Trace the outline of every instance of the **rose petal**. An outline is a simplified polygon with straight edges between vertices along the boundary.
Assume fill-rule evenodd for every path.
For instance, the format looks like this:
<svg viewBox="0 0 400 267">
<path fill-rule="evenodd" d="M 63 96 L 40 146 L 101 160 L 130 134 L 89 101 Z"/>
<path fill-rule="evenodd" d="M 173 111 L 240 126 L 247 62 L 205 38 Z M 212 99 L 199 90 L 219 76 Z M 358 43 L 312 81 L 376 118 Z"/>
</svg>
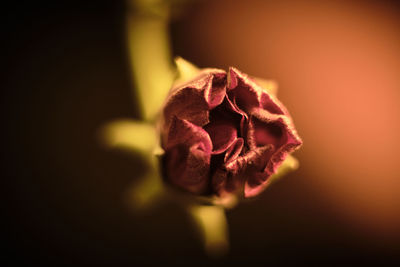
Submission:
<svg viewBox="0 0 400 267">
<path fill-rule="evenodd" d="M 226 75 L 225 71 L 214 69 L 209 70 L 204 70 L 194 79 L 177 88 L 173 88 L 168 98 L 163 111 L 165 128 L 169 128 L 169 125 L 173 116 L 176 116 L 181 119 L 184 119 L 198 126 L 202 126 L 208 123 L 209 110 L 220 104 L 223 100 L 225 96 L 225 85 Z"/>
<path fill-rule="evenodd" d="M 250 148 L 253 149 L 260 146 L 264 146 L 269 144 L 273 144 L 274 148 L 279 148 L 283 143 L 287 141 L 287 136 L 283 129 L 282 123 L 278 121 L 261 121 L 255 117 L 251 117 L 249 121 L 248 128 L 247 140 Z"/>
<path fill-rule="evenodd" d="M 256 172 L 248 176 L 249 178 L 246 180 L 244 190 L 244 197 L 252 197 L 259 194 L 261 192 L 267 187 L 270 181 L 270 177 L 277 172 L 277 170 L 284 161 L 289 154 L 299 147 L 298 145 L 292 144 L 287 144 L 282 146 L 278 151 L 274 152 L 269 161 L 266 167 L 263 172 Z"/>
<path fill-rule="evenodd" d="M 211 139 L 205 130 L 185 120 L 174 117 L 171 123 L 166 148 L 165 164 L 169 180 L 175 185 L 193 193 L 203 193 L 207 188 L 209 176 L 210 162 L 212 147 Z"/>
<path fill-rule="evenodd" d="M 241 110 L 230 100 L 228 96 L 225 99 L 227 109 L 232 111 L 237 114 L 241 116 L 240 119 L 240 135 L 243 136 L 245 135 L 246 129 L 246 123 L 248 119 L 248 117 L 246 113 Z"/>
<path fill-rule="evenodd" d="M 257 82 L 247 75 L 234 68 L 230 68 L 228 78 L 228 91 L 234 92 L 233 102 L 240 108 L 248 112 L 248 109 L 255 107 L 262 107 L 272 113 L 279 114 L 285 114 L 287 113 L 285 108 L 276 98 L 273 94 L 268 92 L 265 88 L 261 87 Z M 233 96 L 232 93 L 229 95 Z"/>
<path fill-rule="evenodd" d="M 251 110 L 251 115 L 256 118 L 260 121 L 265 123 L 269 123 L 273 122 L 279 124 L 282 128 L 285 133 L 287 133 L 287 143 L 291 143 L 299 145 L 303 144 L 302 143 L 302 141 L 297 132 L 295 128 L 289 113 L 285 112 L 287 113 L 284 115 L 275 114 L 271 113 L 268 111 L 261 108 L 255 109 L 257 108 Z"/>
<path fill-rule="evenodd" d="M 271 95 L 263 91 L 261 95 L 261 99 L 260 100 L 262 108 L 274 114 L 282 114 L 282 115 L 286 113 L 286 110 L 280 102 Z"/>
<path fill-rule="evenodd" d="M 195 83 L 190 84 L 179 89 L 175 91 L 168 99 L 164 109 L 165 127 L 169 129 L 169 124 L 171 120 L 176 115 L 178 118 L 186 120 L 198 126 L 202 126 L 208 123 L 208 104 L 204 100 L 201 90 L 208 85 L 211 80 L 211 76 L 203 76 Z"/>
<path fill-rule="evenodd" d="M 226 152 L 224 158 L 224 163 L 229 162 L 236 159 L 239 156 L 243 149 L 244 143 L 244 142 L 243 138 L 237 138 L 231 145 Z"/>
<path fill-rule="evenodd" d="M 208 104 L 209 109 L 212 109 L 221 104 L 225 97 L 226 93 L 226 74 L 224 73 L 213 73 L 212 76 L 212 82 L 208 84 L 210 85 L 204 90 L 204 97 L 206 101 Z"/>
<path fill-rule="evenodd" d="M 265 173 L 253 173 L 252 175 L 252 179 L 248 179 L 245 183 L 244 188 L 244 197 L 246 198 L 253 197 L 257 195 L 263 191 L 267 186 L 269 184 L 269 180 L 267 179 L 271 175 L 269 175 Z"/>
<path fill-rule="evenodd" d="M 269 159 L 274 149 L 272 145 L 267 145 L 262 147 L 258 147 L 252 150 L 247 151 L 244 155 L 238 157 L 234 160 L 227 162 L 224 166 L 224 168 L 233 173 L 239 173 L 249 169 L 260 171 L 263 171 L 266 166 Z"/>
<path fill-rule="evenodd" d="M 211 138 L 213 145 L 213 154 L 217 154 L 225 152 L 231 145 L 236 139 L 238 135 L 238 131 L 237 127 L 240 123 L 241 116 L 227 108 L 228 104 L 226 101 L 211 111 L 209 117 L 210 123 L 203 127 L 209 134 Z"/>
<path fill-rule="evenodd" d="M 240 179 L 239 175 L 235 175 L 228 171 L 224 169 L 219 169 L 214 175 L 212 181 L 212 186 L 214 191 L 219 197 L 223 197 L 224 195 L 228 193 L 228 194 L 238 190 L 241 186 L 242 182 L 243 179 Z"/>
<path fill-rule="evenodd" d="M 218 195 L 222 195 L 226 193 L 234 191 L 243 190 L 244 182 L 250 175 L 250 177 L 255 173 L 261 173 L 264 169 L 271 154 L 272 146 L 264 146 L 248 152 L 242 156 L 240 156 L 235 159 L 230 161 L 223 165 L 223 167 L 215 173 L 212 183 L 214 189 Z"/>
<path fill-rule="evenodd" d="M 228 96 L 227 94 L 226 101 L 226 105 L 227 109 L 228 109 L 242 116 L 247 118 L 247 114 L 243 111 L 237 107 L 237 105 L 233 102 L 234 98 L 234 95 L 231 91 Z"/>
<path fill-rule="evenodd" d="M 237 137 L 237 131 L 235 128 L 235 126 L 228 122 L 223 121 L 219 121 L 217 122 L 211 123 L 205 126 L 204 128 L 208 133 L 209 134 L 212 141 L 213 147 L 213 154 L 219 154 L 224 152 L 230 147 Z"/>
<path fill-rule="evenodd" d="M 228 95 L 233 103 L 241 110 L 247 112 L 250 108 L 255 107 L 259 107 L 260 103 L 259 102 L 260 98 L 261 90 L 259 86 L 255 87 L 255 83 L 250 81 L 250 78 L 236 69 L 231 67 L 228 73 Z"/>
<path fill-rule="evenodd" d="M 267 171 L 272 174 L 273 173 L 275 173 L 277 169 L 288 155 L 296 150 L 302 145 L 302 141 L 298 141 L 293 143 L 289 142 L 283 145 L 278 149 L 274 153 L 271 157 L 270 162 L 268 163 L 265 171 Z"/>
<path fill-rule="evenodd" d="M 249 179 L 245 182 L 245 197 L 250 197 L 258 194 L 267 186 L 269 177 L 274 173 L 288 155 L 301 146 L 302 142 L 295 129 L 288 113 L 285 115 L 279 115 L 271 113 L 270 111 L 260 108 L 251 110 L 252 117 L 250 118 L 248 130 L 248 142 L 251 149 L 267 144 L 271 144 L 274 148 L 266 165 L 264 170 L 249 175 Z"/>
<path fill-rule="evenodd" d="M 234 178 L 233 173 L 229 172 L 223 167 L 224 163 L 232 161 L 236 159 L 242 151 L 244 143 L 243 138 L 237 138 L 231 145 L 226 152 L 225 155 L 220 154 L 212 157 L 211 161 L 214 166 L 212 169 L 217 170 L 212 172 L 214 172 L 212 180 L 214 191 L 218 192 L 225 188 L 224 191 L 228 192 L 232 192 L 236 188 L 238 188 L 241 182 L 237 181 L 241 179 L 239 179 L 236 174 Z M 219 157 L 223 155 L 223 158 Z"/>
<path fill-rule="evenodd" d="M 198 126 L 193 124 L 188 121 L 184 120 L 174 117 L 171 123 L 167 140 L 166 149 L 170 148 L 177 145 L 182 144 L 188 147 L 193 145 L 197 143 L 202 143 L 202 149 L 207 153 L 211 153 L 212 149 L 212 143 L 210 138 L 208 134 L 205 130 Z"/>
<path fill-rule="evenodd" d="M 169 181 L 173 184 L 190 192 L 198 194 L 205 192 L 208 184 L 209 168 L 210 155 L 206 153 L 201 149 L 195 145 L 189 148 L 181 145 L 180 146 L 176 146 L 166 152 L 166 164 Z"/>
</svg>

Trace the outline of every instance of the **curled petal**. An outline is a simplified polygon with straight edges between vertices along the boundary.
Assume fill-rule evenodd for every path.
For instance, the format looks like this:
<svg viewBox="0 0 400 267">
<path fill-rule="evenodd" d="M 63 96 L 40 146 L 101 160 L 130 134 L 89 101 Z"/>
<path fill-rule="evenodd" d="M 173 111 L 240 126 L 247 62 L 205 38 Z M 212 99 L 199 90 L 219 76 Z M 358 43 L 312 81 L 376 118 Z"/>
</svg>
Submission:
<svg viewBox="0 0 400 267">
<path fill-rule="evenodd" d="M 183 146 L 177 146 L 166 152 L 167 157 L 166 166 L 168 173 L 168 178 L 171 183 L 183 189 L 193 193 L 199 194 L 204 192 L 208 183 L 209 166 L 210 156 L 196 146 L 193 146 L 188 149 Z"/>
<path fill-rule="evenodd" d="M 166 152 L 165 163 L 169 181 L 179 187 L 190 192 L 198 194 L 205 192 L 208 184 L 208 178 L 209 174 L 212 145 L 209 135 L 202 128 L 192 124 L 187 121 L 179 119 L 175 117 L 171 125 L 166 148 Z"/>
<path fill-rule="evenodd" d="M 211 138 L 213 145 L 213 154 L 219 154 L 225 152 L 231 145 L 236 139 L 238 135 L 238 126 L 242 117 L 238 114 L 228 109 L 227 106 L 229 105 L 226 101 L 220 105 L 212 110 L 209 117 L 210 123 L 203 127 L 209 134 Z"/>
<path fill-rule="evenodd" d="M 251 117 L 248 126 L 248 134 L 247 132 L 248 143 L 251 149 L 255 149 L 256 147 L 263 146 L 268 144 L 272 144 L 275 148 L 279 148 L 283 143 L 287 141 L 287 136 L 284 130 L 285 126 L 279 121 L 268 120 L 262 121 L 255 117 Z"/>
<path fill-rule="evenodd" d="M 228 171 L 224 169 L 220 169 L 218 170 L 217 170 L 213 177 L 212 182 L 212 186 L 215 193 L 221 198 L 225 197 L 226 195 L 237 194 L 238 194 L 238 192 L 242 186 L 243 182 L 243 178 L 239 174 L 235 175 Z"/>
<path fill-rule="evenodd" d="M 273 114 L 286 114 L 287 112 L 283 105 L 272 95 L 265 92 L 262 92 L 260 101 L 261 105 L 262 108 L 268 111 Z"/>
<path fill-rule="evenodd" d="M 257 78 L 252 78 L 236 69 L 231 67 L 228 74 L 228 86 L 227 91 L 228 91 L 233 103 L 238 107 L 247 112 L 249 112 L 249 109 L 256 108 L 262 108 L 267 110 L 272 113 L 277 114 L 288 114 L 285 108 L 275 96 L 276 90 L 276 83 L 272 81 L 267 81 Z M 268 88 L 263 88 L 258 84 L 265 84 Z M 273 89 L 269 88 L 273 87 Z"/>
<path fill-rule="evenodd" d="M 269 183 L 269 179 L 266 179 L 270 176 L 268 174 L 260 172 L 258 172 L 252 174 L 251 179 L 249 179 L 245 182 L 244 191 L 244 195 L 246 198 L 253 197 L 257 195 L 266 188 Z"/>
<path fill-rule="evenodd" d="M 259 173 L 255 173 L 246 181 L 245 188 L 245 196 L 250 197 L 258 194 L 267 186 L 269 177 L 276 172 L 279 167 L 288 155 L 297 149 L 302 145 L 302 141 L 294 128 L 293 124 L 289 115 L 282 115 L 274 114 L 266 110 L 261 108 L 257 109 L 253 109 L 248 128 L 248 138 L 249 146 L 253 149 L 266 144 L 270 144 L 273 145 L 273 149 L 264 170 Z"/>
<path fill-rule="evenodd" d="M 239 155 L 243 151 L 244 142 L 243 138 L 237 138 L 231 145 L 227 150 L 224 157 L 221 165 L 213 175 L 212 184 L 214 191 L 218 193 L 221 198 L 224 193 L 230 193 L 234 191 L 239 188 L 242 183 L 241 179 L 238 175 L 238 173 L 234 173 L 226 169 L 225 167 L 228 162 L 232 162 L 236 161 Z"/>
<path fill-rule="evenodd" d="M 265 172 L 271 174 L 275 173 L 278 168 L 282 163 L 285 158 L 291 153 L 297 149 L 298 149 L 299 145 L 293 144 L 287 144 L 283 146 L 280 149 L 274 153 L 271 158 L 270 161 L 266 167 Z"/>
<path fill-rule="evenodd" d="M 224 194 L 243 190 L 244 182 L 255 173 L 261 173 L 264 169 L 271 154 L 273 148 L 270 144 L 269 146 L 260 147 L 254 150 L 250 150 L 243 155 L 236 158 L 230 161 L 223 165 L 223 167 L 216 172 L 213 178 L 212 184 L 214 189 L 218 195 L 223 196 Z"/>
<path fill-rule="evenodd" d="M 254 86 L 255 84 L 248 76 L 242 73 L 235 68 L 231 67 L 228 73 L 228 85 L 227 92 L 228 90 L 228 95 L 231 99 L 231 101 L 235 104 L 237 108 L 245 112 L 254 107 L 259 107 L 259 103 L 260 99 L 261 89 L 258 85 Z"/>
<path fill-rule="evenodd" d="M 289 114 L 281 115 L 271 113 L 268 111 L 261 108 L 253 109 L 251 113 L 252 115 L 252 119 L 255 118 L 255 120 L 265 124 L 269 124 L 273 123 L 280 126 L 285 136 L 285 140 L 284 140 L 286 144 L 292 144 L 299 148 L 302 144 L 302 141 L 297 132 L 295 128 L 291 118 Z"/>
<path fill-rule="evenodd" d="M 208 132 L 212 141 L 213 147 L 213 154 L 218 154 L 224 152 L 230 147 L 237 137 L 237 131 L 235 127 L 231 123 L 223 121 L 218 121 L 220 122 L 211 123 L 207 125 L 207 126 L 203 128 Z"/>
<path fill-rule="evenodd" d="M 226 106 L 227 110 L 233 111 L 235 113 L 239 115 L 240 115 L 240 132 L 241 136 L 244 136 L 246 129 L 246 123 L 248 119 L 248 118 L 247 114 L 238 108 L 236 104 L 235 104 L 230 100 L 228 96 L 226 98 Z"/>
<path fill-rule="evenodd" d="M 225 163 L 236 159 L 242 151 L 244 143 L 244 142 L 243 138 L 237 138 L 231 145 L 226 152 L 224 157 L 224 161 Z"/>
<path fill-rule="evenodd" d="M 186 86 L 175 91 L 168 99 L 163 112 L 164 112 L 165 125 L 164 128 L 168 128 L 171 121 L 174 116 L 184 120 L 186 120 L 198 126 L 202 126 L 208 123 L 208 106 L 204 99 L 202 92 L 200 90 L 208 85 L 208 83 L 211 77 L 209 76 L 205 76 L 200 79 L 196 83 L 189 86 Z"/>
<path fill-rule="evenodd" d="M 208 134 L 205 130 L 198 126 L 193 124 L 188 121 L 184 120 L 174 117 L 170 126 L 166 148 L 167 150 L 177 145 L 184 145 L 188 147 L 198 143 L 202 144 L 203 150 L 207 153 L 211 153 L 212 149 L 212 143 L 210 138 Z"/>
<path fill-rule="evenodd" d="M 205 88 L 204 93 L 204 98 L 206 101 L 210 110 L 214 108 L 222 103 L 225 97 L 226 93 L 226 74 L 224 73 L 217 73 L 219 72 L 211 74 L 212 78 L 212 82 Z"/>
<path fill-rule="evenodd" d="M 258 147 L 255 149 L 247 151 L 244 155 L 237 157 L 236 159 L 226 163 L 224 166 L 225 169 L 232 173 L 237 174 L 249 169 L 253 170 L 262 171 L 266 166 L 269 158 L 274 149 L 272 145 L 267 145 L 262 147 Z"/>
<path fill-rule="evenodd" d="M 209 122 L 208 118 L 209 116 L 209 110 L 220 104 L 223 100 L 225 96 L 225 85 L 226 75 L 224 71 L 213 69 L 208 69 L 201 72 L 192 80 L 172 89 L 169 97 L 168 98 L 163 111 L 164 119 L 164 128 L 168 128 L 171 121 L 174 116 L 188 121 L 199 126 L 203 126 Z"/>
</svg>

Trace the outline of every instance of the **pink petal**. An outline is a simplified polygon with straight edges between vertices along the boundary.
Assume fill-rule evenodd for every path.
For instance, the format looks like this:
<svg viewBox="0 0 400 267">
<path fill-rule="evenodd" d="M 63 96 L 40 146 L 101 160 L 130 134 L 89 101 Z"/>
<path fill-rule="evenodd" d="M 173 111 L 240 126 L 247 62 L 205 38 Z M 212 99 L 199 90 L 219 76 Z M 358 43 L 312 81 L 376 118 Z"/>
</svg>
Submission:
<svg viewBox="0 0 400 267">
<path fill-rule="evenodd" d="M 204 91 L 204 97 L 206 101 L 208 104 L 209 109 L 213 109 L 214 108 L 222 103 L 225 97 L 226 93 L 226 76 L 225 72 L 223 73 L 213 73 L 212 76 L 212 82 L 208 85 Z"/>
<path fill-rule="evenodd" d="M 166 147 L 167 151 L 170 148 L 181 144 L 188 147 L 200 143 L 203 150 L 207 153 L 211 153 L 212 149 L 212 143 L 210 138 L 208 134 L 205 130 L 198 126 L 193 124 L 188 121 L 184 120 L 174 117 L 170 125 L 168 137 Z"/>
<path fill-rule="evenodd" d="M 284 127 L 281 122 L 277 121 L 261 121 L 255 117 L 251 117 L 249 122 L 248 129 L 248 141 L 250 148 L 254 149 L 254 148 L 271 144 L 276 148 L 280 147 L 283 143 L 287 141 L 287 136 L 284 131 Z"/>
<path fill-rule="evenodd" d="M 260 100 L 262 108 L 268 111 L 273 114 L 283 114 L 287 113 L 285 108 L 284 107 L 279 101 L 269 94 L 267 92 L 263 91 L 261 95 L 261 100 Z"/>
<path fill-rule="evenodd" d="M 239 173 L 250 169 L 259 171 L 263 171 L 266 166 L 269 159 L 273 151 L 273 145 L 267 145 L 262 147 L 258 147 L 255 149 L 247 151 L 244 155 L 238 157 L 234 160 L 227 162 L 224 166 L 224 168 L 233 173 Z"/>
<path fill-rule="evenodd" d="M 253 173 L 252 175 L 252 179 L 250 179 L 245 182 L 244 189 L 244 197 L 247 198 L 253 197 L 259 194 L 268 186 L 269 182 L 269 180 L 267 179 L 270 175 L 263 173 Z"/>
<path fill-rule="evenodd" d="M 240 194 L 240 190 L 243 186 L 243 182 L 244 178 L 242 175 L 238 174 L 235 175 L 228 171 L 224 169 L 219 169 L 214 175 L 212 179 L 212 184 L 213 190 L 219 197 L 223 197 L 226 194 L 233 193 Z"/>
<path fill-rule="evenodd" d="M 237 136 L 237 129 L 240 123 L 241 116 L 227 108 L 227 103 L 226 101 L 214 109 L 210 113 L 210 123 L 203 127 L 209 134 L 211 138 L 213 145 L 213 154 L 217 154 L 225 152 L 232 144 L 236 140 Z"/>
<path fill-rule="evenodd" d="M 245 183 L 245 197 L 250 197 L 256 195 L 266 188 L 270 176 L 277 171 L 277 169 L 288 155 L 301 146 L 302 142 L 295 129 L 288 113 L 285 115 L 281 115 L 273 114 L 269 111 L 261 109 L 254 109 L 251 111 L 252 117 L 250 118 L 248 134 L 248 142 L 251 149 L 268 144 L 272 144 L 273 148 L 272 152 L 264 169 L 247 176 L 249 177 Z"/>
<path fill-rule="evenodd" d="M 245 74 L 236 69 L 231 66 L 228 73 L 228 95 L 233 103 L 241 110 L 246 112 L 250 109 L 254 107 L 259 107 L 260 105 L 261 88 Z"/>
<path fill-rule="evenodd" d="M 208 183 L 210 156 L 196 146 L 193 146 L 188 148 L 184 146 L 177 146 L 166 152 L 167 157 L 166 160 L 166 168 L 168 175 L 168 180 L 173 184 L 185 190 L 193 193 L 200 194 L 206 191 Z"/>
<path fill-rule="evenodd" d="M 205 130 L 187 121 L 174 117 L 170 128 L 166 150 L 165 164 L 169 182 L 183 189 L 193 193 L 200 194 L 206 191 L 209 181 L 210 162 L 212 146 L 211 139 Z"/>
<path fill-rule="evenodd" d="M 211 123 L 205 126 L 204 128 L 208 133 L 209 134 L 212 141 L 213 147 L 213 154 L 217 154 L 225 152 L 232 144 L 236 139 L 237 137 L 237 132 L 235 126 L 227 122 L 221 121 L 219 122 Z"/>
<path fill-rule="evenodd" d="M 277 169 L 288 155 L 296 150 L 302 145 L 302 140 L 296 135 L 298 134 L 291 131 L 286 131 L 286 143 L 284 144 L 279 148 L 274 153 L 271 157 L 270 161 L 267 166 L 265 171 L 270 172 L 271 174 L 276 172 Z M 286 127 L 288 127 L 287 124 Z"/>
<path fill-rule="evenodd" d="M 226 99 L 226 107 L 227 109 L 232 111 L 241 116 L 240 121 L 240 132 L 241 136 L 244 136 L 246 131 L 246 123 L 248 119 L 248 117 L 246 113 L 238 108 L 229 98 L 228 96 L 224 99 Z"/>
<path fill-rule="evenodd" d="M 243 138 L 237 138 L 231 145 L 226 152 L 224 158 L 224 163 L 229 162 L 236 159 L 239 156 L 243 149 L 244 143 L 244 142 Z"/>
<path fill-rule="evenodd" d="M 209 70 L 201 73 L 193 80 L 177 88 L 173 88 L 169 97 L 168 98 L 163 111 L 165 128 L 169 128 L 169 125 L 173 116 L 186 120 L 198 126 L 203 126 L 208 123 L 209 110 L 222 103 L 225 96 L 226 86 L 225 88 L 226 73 L 221 70 Z"/>
<path fill-rule="evenodd" d="M 243 148 L 244 142 L 242 138 L 237 138 L 228 149 L 225 154 L 222 164 L 214 174 L 212 179 L 212 183 L 214 191 L 219 193 L 220 197 L 223 192 L 232 192 L 238 188 L 240 188 L 240 184 L 242 184 L 242 179 L 238 175 L 228 171 L 224 167 L 224 163 L 236 160 L 241 152 Z"/>
<path fill-rule="evenodd" d="M 227 192 L 230 192 L 243 190 L 244 183 L 249 176 L 251 177 L 254 173 L 261 173 L 264 169 L 271 154 L 272 146 L 263 146 L 265 147 L 260 147 L 254 150 L 251 150 L 242 156 L 240 156 L 235 159 L 230 161 L 223 165 L 223 167 L 217 171 L 213 177 L 212 185 L 214 190 L 216 191 L 218 195 L 222 195 Z"/>
<path fill-rule="evenodd" d="M 168 127 L 171 119 L 175 116 L 188 121 L 195 124 L 199 126 L 205 125 L 208 121 L 208 104 L 204 101 L 202 93 L 200 92 L 201 88 L 207 86 L 207 85 L 211 77 L 204 76 L 199 82 L 192 86 L 187 86 L 175 91 L 168 99 L 164 109 L 164 115 L 165 121 Z M 200 88 L 193 87 L 196 85 L 200 87 Z"/>
</svg>

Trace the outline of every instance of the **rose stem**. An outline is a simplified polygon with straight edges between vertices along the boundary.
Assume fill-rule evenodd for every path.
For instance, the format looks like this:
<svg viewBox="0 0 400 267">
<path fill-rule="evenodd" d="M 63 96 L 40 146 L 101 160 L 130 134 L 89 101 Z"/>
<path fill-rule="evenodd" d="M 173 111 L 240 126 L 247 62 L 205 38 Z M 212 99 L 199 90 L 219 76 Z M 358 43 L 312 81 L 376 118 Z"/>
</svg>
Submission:
<svg viewBox="0 0 400 267">
<path fill-rule="evenodd" d="M 129 53 L 133 84 L 134 85 L 133 96 L 136 104 L 140 107 L 141 115 L 141 119 L 148 121 L 153 121 L 160 109 L 167 95 L 172 83 L 174 76 L 174 71 L 170 49 L 168 32 L 169 8 L 167 1 L 151 1 L 127 0 L 128 8 L 126 25 L 127 47 Z"/>
</svg>

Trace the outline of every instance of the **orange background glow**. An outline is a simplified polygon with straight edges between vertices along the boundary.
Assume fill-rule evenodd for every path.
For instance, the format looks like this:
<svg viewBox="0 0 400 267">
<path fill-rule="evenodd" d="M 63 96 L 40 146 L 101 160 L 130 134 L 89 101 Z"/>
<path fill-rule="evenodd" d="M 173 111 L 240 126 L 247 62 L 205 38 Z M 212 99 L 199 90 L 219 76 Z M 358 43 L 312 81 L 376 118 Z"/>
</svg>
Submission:
<svg viewBox="0 0 400 267">
<path fill-rule="evenodd" d="M 321 202 L 334 214 L 356 229 L 370 235 L 388 237 L 400 234 L 400 167 L 398 163 L 400 143 L 400 24 L 397 11 L 390 4 L 343 1 L 253 1 L 217 1 L 211 5 L 204 5 L 186 17 L 190 24 L 182 26 L 180 30 L 183 54 L 190 47 L 189 58 L 206 66 L 214 65 L 226 68 L 231 65 L 258 76 L 276 79 L 280 85 L 279 97 L 288 107 L 304 140 L 304 147 L 297 153 L 301 162 L 301 176 L 294 174 L 293 186 L 298 186 L 297 190 L 311 190 L 315 202 Z"/>
<path fill-rule="evenodd" d="M 231 250 L 225 259 L 207 259 L 190 220 L 182 210 L 168 202 L 152 212 L 135 214 L 124 201 L 124 194 L 144 169 L 139 157 L 107 150 L 99 144 L 97 133 L 104 124 L 119 118 L 138 118 L 138 108 L 132 101 L 132 87 L 125 33 L 126 3 L 122 1 L 96 1 L 96 6 L 89 2 L 55 1 L 49 5 L 36 1 L 7 7 L 4 17 L 6 30 L 3 37 L 7 46 L 3 63 L 7 70 L 1 92 L 2 178 L 5 199 L 4 220 L 5 260 L 21 264 L 140 266 L 144 264 L 218 266 L 240 264 L 248 266 L 258 263 L 265 265 L 336 264 L 381 264 L 400 262 L 400 104 L 400 6 L 390 1 L 321 1 L 313 0 L 273 1 L 251 0 L 241 1 L 174 1 L 187 3 L 172 11 L 170 30 L 173 55 L 180 56 L 201 67 L 226 68 L 231 65 L 251 75 L 276 80 L 279 85 L 278 97 L 289 110 L 305 145 L 293 155 L 300 161 L 300 168 L 269 187 L 262 195 L 227 212 Z"/>
</svg>

